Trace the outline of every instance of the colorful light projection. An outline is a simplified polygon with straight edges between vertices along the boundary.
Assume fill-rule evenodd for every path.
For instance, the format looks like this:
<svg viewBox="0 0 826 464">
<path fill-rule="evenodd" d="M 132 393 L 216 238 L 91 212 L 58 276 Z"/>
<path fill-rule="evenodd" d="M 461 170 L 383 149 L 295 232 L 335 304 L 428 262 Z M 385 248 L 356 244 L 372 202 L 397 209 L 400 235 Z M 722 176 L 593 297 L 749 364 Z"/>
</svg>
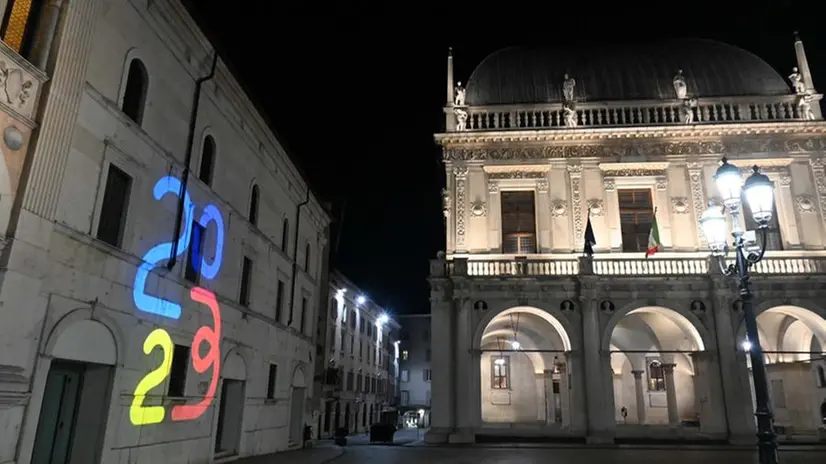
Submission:
<svg viewBox="0 0 826 464">
<path fill-rule="evenodd" d="M 205 325 L 198 329 L 191 344 L 191 361 L 196 372 L 202 374 L 211 369 L 211 379 L 206 393 L 198 403 L 173 406 L 171 413 L 172 421 L 184 421 L 197 419 L 206 411 L 215 395 L 220 372 L 220 359 L 221 319 L 220 308 L 214 293 L 201 287 L 193 287 L 190 292 L 191 300 L 209 307 L 213 321 L 213 328 Z M 133 425 L 148 425 L 162 422 L 166 414 L 165 406 L 143 406 L 148 392 L 162 383 L 170 375 L 174 345 L 169 334 L 164 328 L 156 328 L 144 339 L 143 350 L 148 357 L 158 346 L 162 352 L 162 363 L 142 379 L 135 388 L 133 401 L 130 407 L 130 420 Z M 177 320 L 181 314 L 181 305 L 146 293 L 146 281 L 150 273 L 160 262 L 168 259 L 172 251 L 173 242 L 163 242 L 152 247 L 143 257 L 143 262 L 136 274 L 133 297 L 136 307 L 141 311 Z M 203 256 L 193 255 L 196 270 L 206 279 L 213 279 L 218 273 L 222 262 L 224 239 L 224 224 L 219 209 L 213 204 L 208 204 L 197 222 L 206 230 L 213 223 L 216 229 L 215 254 L 211 263 Z M 186 227 L 178 241 L 178 256 L 182 255 L 190 244 L 192 236 L 192 220 L 194 206 L 188 192 L 184 191 L 184 210 L 183 223 Z M 153 190 L 154 198 L 159 201 L 168 193 L 178 195 L 181 191 L 181 183 L 176 177 L 166 176 L 158 181 Z M 206 355 L 201 355 L 202 343 L 208 346 Z M 200 250 L 200 243 L 193 243 L 193 250 Z M 202 239 L 199 233 L 193 238 L 198 242 Z"/>
</svg>

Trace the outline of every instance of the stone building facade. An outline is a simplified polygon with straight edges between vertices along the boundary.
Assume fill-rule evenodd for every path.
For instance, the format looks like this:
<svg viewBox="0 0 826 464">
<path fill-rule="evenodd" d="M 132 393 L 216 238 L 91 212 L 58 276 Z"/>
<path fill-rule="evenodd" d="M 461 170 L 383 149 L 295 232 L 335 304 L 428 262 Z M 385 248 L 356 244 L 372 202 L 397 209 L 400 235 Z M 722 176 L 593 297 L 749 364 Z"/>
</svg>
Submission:
<svg viewBox="0 0 826 464">
<path fill-rule="evenodd" d="M 400 396 L 399 407 L 405 426 L 429 427 L 430 419 L 431 389 L 432 374 L 431 363 L 433 355 L 431 337 L 431 323 L 429 314 L 413 314 L 400 316 L 401 329 L 399 349 L 400 353 Z"/>
<path fill-rule="evenodd" d="M 758 318 L 778 430 L 793 438 L 825 439 L 826 413 L 826 318 L 826 227 L 826 129 L 801 40 L 794 40 L 797 67 L 787 79 L 755 55 L 729 45 L 705 40 L 680 40 L 630 46 L 547 48 L 510 48 L 493 53 L 477 66 L 464 87 L 453 78 L 453 56 L 448 56 L 446 131 L 434 136 L 442 149 L 446 178 L 443 209 L 446 222 L 446 249 L 431 264 L 431 338 L 433 345 L 432 418 L 428 441 L 472 442 L 480 437 L 536 436 L 606 442 L 645 438 L 754 441 L 755 425 L 742 313 L 735 281 L 723 275 L 711 259 L 697 220 L 717 195 L 713 177 L 722 156 L 745 171 L 755 165 L 775 183 L 775 218 L 768 228 L 766 258 L 752 269 Z M 584 234 L 590 222 L 596 239 L 594 259 L 583 258 Z M 659 229 L 659 252 L 645 258 L 654 216 Z M 746 210 L 743 227 L 756 227 Z"/>
<path fill-rule="evenodd" d="M 334 270 L 330 278 L 324 357 L 326 364 L 320 375 L 320 402 L 317 429 L 319 438 L 334 438 L 337 428 L 345 428 L 350 435 L 368 432 L 371 425 L 381 422 L 395 423 L 398 388 L 399 356 L 398 352 L 399 324 L 386 310 L 374 302 L 342 274 Z"/>
<path fill-rule="evenodd" d="M 329 216 L 212 46 L 177 0 L 138 2 L 119 0 L 36 1 L 7 0 L 0 44 L 0 80 L 6 91 L 0 105 L 3 128 L 0 217 L 3 229 L 0 287 L 0 463 L 93 462 L 202 462 L 275 452 L 301 445 L 303 426 L 310 420 L 316 312 L 326 301 Z"/>
</svg>

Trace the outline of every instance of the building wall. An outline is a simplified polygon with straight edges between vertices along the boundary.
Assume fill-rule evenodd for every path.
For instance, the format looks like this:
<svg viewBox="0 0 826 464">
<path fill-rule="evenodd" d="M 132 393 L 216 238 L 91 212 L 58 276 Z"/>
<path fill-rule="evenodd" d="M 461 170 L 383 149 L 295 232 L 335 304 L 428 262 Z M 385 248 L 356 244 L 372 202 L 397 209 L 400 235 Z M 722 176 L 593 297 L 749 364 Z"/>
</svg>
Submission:
<svg viewBox="0 0 826 464">
<path fill-rule="evenodd" d="M 209 72 L 212 48 L 182 6 L 171 0 L 147 4 L 122 1 L 82 0 L 64 5 L 62 36 L 49 90 L 43 97 L 46 111 L 39 138 L 27 155 L 33 159 L 12 242 L 4 251 L 5 270 L 0 295 L 6 310 L 0 318 L 0 337 L 6 342 L 0 364 L 16 367 L 21 383 L 30 382 L 28 405 L 1 406 L 0 463 L 27 463 L 33 449 L 47 376 L 53 361 L 65 358 L 114 366 L 100 462 L 143 461 L 207 462 L 212 459 L 223 379 L 244 381 L 237 455 L 272 453 L 301 442 L 289 433 L 312 414 L 306 402 L 311 392 L 315 314 L 327 291 L 320 287 L 329 218 L 284 151 L 220 58 L 214 78 L 204 85 L 194 133 L 193 154 L 187 191 L 194 205 L 182 228 L 213 204 L 223 221 L 223 247 L 216 246 L 219 228 L 212 224 L 207 229 L 204 260 L 214 262 L 222 253 L 221 266 L 213 279 L 201 277 L 198 285 L 215 295 L 220 316 L 216 319 L 208 307 L 193 300 L 193 285 L 183 279 L 187 244 L 183 240 L 176 266 L 167 272 L 164 252 L 148 276 L 144 293 L 181 305 L 180 318 L 163 317 L 140 310 L 135 295 L 136 272 L 148 259 L 147 252 L 173 238 L 177 201 L 175 182 L 159 181 L 167 176 L 181 179 L 195 79 Z M 166 376 L 146 394 L 145 405 L 163 405 L 166 414 L 160 423 L 140 425 L 130 416 L 138 384 L 162 363 L 161 350 L 147 338 L 156 329 L 167 331 L 173 343 L 195 347 L 194 336 L 212 331 L 220 338 L 220 351 L 202 373 L 188 362 L 184 398 L 169 398 Z M 132 176 L 122 244 L 115 248 L 95 238 L 110 164 Z M 141 59 L 149 77 L 143 120 L 139 126 L 120 111 L 130 60 Z M 173 405 L 198 403 L 216 378 L 215 397 L 195 420 L 177 421 L 170 418 Z M 204 185 L 197 176 L 205 136 L 213 137 L 217 146 L 212 186 Z M 242 257 L 253 259 L 249 306 L 239 304 Z M 248 222 L 252 185 L 261 188 L 257 225 Z M 283 315 L 275 320 L 277 279 L 286 282 Z M 269 364 L 278 366 L 274 394 L 267 397 Z M 291 418 L 291 402 L 299 401 L 303 417 Z M 282 224 L 289 220 L 287 246 L 282 248 Z M 304 329 L 300 328 L 302 297 L 307 299 Z M 310 199 L 301 209 L 297 237 L 295 229 L 298 205 Z M 152 189 L 173 190 L 159 198 Z M 295 299 L 289 294 L 295 269 Z M 0 391 L 14 388 L 0 380 Z"/>
<path fill-rule="evenodd" d="M 431 380 L 426 378 L 426 371 L 430 371 L 432 377 L 431 361 L 427 356 L 433 356 L 431 336 L 430 316 L 425 314 L 423 315 L 408 315 L 400 317 L 403 335 L 400 344 L 400 369 L 408 372 L 408 380 L 400 382 L 400 390 L 408 392 L 409 400 L 407 406 L 430 408 Z M 407 354 L 407 359 L 403 359 L 405 350 Z"/>
<path fill-rule="evenodd" d="M 399 325 L 380 307 L 351 282 L 338 272 L 334 272 L 330 280 L 328 318 L 324 353 L 327 369 L 338 370 L 338 385 L 326 385 L 322 387 L 324 398 L 319 410 L 321 416 L 330 415 L 329 428 L 325 428 L 326 418 L 322 419 L 321 437 L 333 436 L 337 427 L 347 427 L 350 434 L 367 432 L 370 426 L 382 420 L 382 412 L 395 404 L 395 387 L 398 370 L 395 344 Z M 362 389 L 358 389 L 357 377 L 362 375 Z M 371 379 L 369 386 L 364 380 L 369 378 L 376 379 L 375 387 Z M 336 424 L 335 413 L 337 407 L 339 411 L 339 420 Z M 348 385 L 348 374 L 352 374 L 352 386 Z M 345 415 L 349 407 L 349 420 Z"/>
</svg>

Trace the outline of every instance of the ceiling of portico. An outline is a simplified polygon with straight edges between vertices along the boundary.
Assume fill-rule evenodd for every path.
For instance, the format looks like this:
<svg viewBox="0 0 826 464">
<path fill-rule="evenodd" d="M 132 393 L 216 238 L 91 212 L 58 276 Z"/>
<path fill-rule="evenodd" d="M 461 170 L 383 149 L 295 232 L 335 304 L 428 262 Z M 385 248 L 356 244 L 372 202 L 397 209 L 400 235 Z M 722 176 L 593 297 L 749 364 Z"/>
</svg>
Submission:
<svg viewBox="0 0 826 464">
<path fill-rule="evenodd" d="M 541 317 L 530 313 L 518 312 L 494 318 L 487 326 L 482 337 L 482 348 L 492 345 L 504 344 L 505 349 L 511 349 L 510 343 L 515 340 L 525 349 L 565 351 L 565 343 L 555 327 Z M 498 346 L 491 349 L 499 349 Z"/>
<path fill-rule="evenodd" d="M 757 322 L 761 347 L 765 351 L 768 362 L 788 362 L 809 360 L 813 354 L 817 356 L 826 348 L 826 320 L 811 311 L 795 306 L 779 306 L 767 310 L 758 315 Z M 741 326 L 738 339 L 745 339 L 745 328 Z"/>
<path fill-rule="evenodd" d="M 629 312 L 620 320 L 612 330 L 610 343 L 621 351 L 649 352 L 664 351 L 704 351 L 704 344 L 696 328 L 685 317 L 670 309 L 655 307 L 646 307 Z"/>
</svg>

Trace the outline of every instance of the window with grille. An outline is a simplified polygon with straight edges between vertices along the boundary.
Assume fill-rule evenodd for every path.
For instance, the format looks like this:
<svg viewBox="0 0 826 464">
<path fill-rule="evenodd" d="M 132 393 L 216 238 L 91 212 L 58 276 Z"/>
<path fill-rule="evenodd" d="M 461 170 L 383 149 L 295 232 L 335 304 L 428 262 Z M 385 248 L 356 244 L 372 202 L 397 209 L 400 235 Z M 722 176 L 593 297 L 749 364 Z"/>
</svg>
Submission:
<svg viewBox="0 0 826 464">
<path fill-rule="evenodd" d="M 509 356 L 500 356 L 491 359 L 492 366 L 491 368 L 492 378 L 492 389 L 509 389 Z"/>
<path fill-rule="evenodd" d="M 666 391 L 665 383 L 664 370 L 660 361 L 656 360 L 650 360 L 648 364 L 648 391 Z"/>
<path fill-rule="evenodd" d="M 536 231 L 534 191 L 502 191 L 501 195 L 502 227 L 502 252 L 508 254 L 531 254 L 536 252 Z"/>
<path fill-rule="evenodd" d="M 766 235 L 766 250 L 782 250 L 783 248 L 778 218 L 775 207 L 772 217 L 767 226 Z M 747 203 L 748 202 L 742 202 L 742 208 L 745 224 L 745 229 L 755 231 L 758 245 L 762 246 L 762 239 L 763 233 L 758 231 L 758 224 L 754 221 L 751 210 Z"/>
<path fill-rule="evenodd" d="M 653 203 L 650 189 L 620 189 L 618 193 L 622 240 L 622 252 L 647 252 L 648 239 L 653 219 Z"/>
</svg>

